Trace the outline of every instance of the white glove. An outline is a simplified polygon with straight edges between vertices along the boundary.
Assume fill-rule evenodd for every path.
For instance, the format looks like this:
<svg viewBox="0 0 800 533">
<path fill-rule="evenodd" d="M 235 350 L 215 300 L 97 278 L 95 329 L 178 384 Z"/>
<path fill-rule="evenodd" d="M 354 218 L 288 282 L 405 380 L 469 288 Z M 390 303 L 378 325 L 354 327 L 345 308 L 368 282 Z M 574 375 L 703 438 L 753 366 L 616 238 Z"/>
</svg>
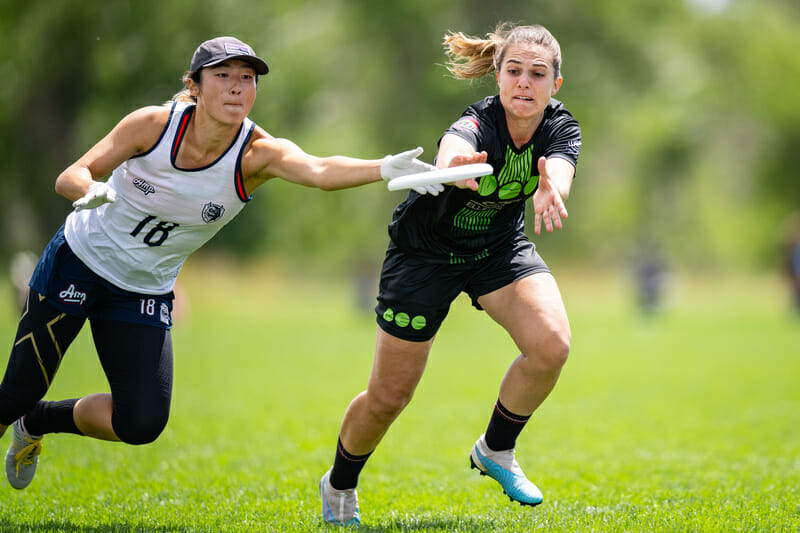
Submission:
<svg viewBox="0 0 800 533">
<path fill-rule="evenodd" d="M 423 151 L 422 146 L 415 149 L 410 150 L 394 155 L 388 155 L 384 157 L 380 169 L 382 178 L 387 181 L 401 176 L 436 170 L 435 166 L 416 159 Z M 413 189 L 420 194 L 431 194 L 435 196 L 445 188 L 440 184 L 433 184 L 414 187 Z"/>
<path fill-rule="evenodd" d="M 105 203 L 113 203 L 116 199 L 116 191 L 105 182 L 94 182 L 89 188 L 88 192 L 82 197 L 71 204 L 77 212 L 85 209 L 94 209 Z"/>
</svg>

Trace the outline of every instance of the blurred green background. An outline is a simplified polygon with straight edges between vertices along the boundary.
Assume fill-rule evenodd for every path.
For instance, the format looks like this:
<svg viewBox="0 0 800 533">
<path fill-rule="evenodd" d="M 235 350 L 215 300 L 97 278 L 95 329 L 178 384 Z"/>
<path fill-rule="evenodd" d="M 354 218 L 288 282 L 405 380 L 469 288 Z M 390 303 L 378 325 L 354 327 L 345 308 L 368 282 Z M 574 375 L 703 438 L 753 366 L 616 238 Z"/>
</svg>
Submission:
<svg viewBox="0 0 800 533">
<path fill-rule="evenodd" d="M 502 21 L 544 24 L 562 45 L 564 85 L 558 96 L 582 124 L 584 141 L 565 231 L 535 239 L 546 260 L 552 265 L 627 268 L 643 248 L 660 251 L 673 271 L 773 273 L 780 270 L 788 216 L 800 206 L 800 4 L 792 0 L 618 0 L 482 1 L 410 0 L 387 2 L 359 0 L 246 2 L 241 0 L 56 2 L 6 0 L 0 4 L 0 174 L 4 199 L 0 222 L 0 249 L 7 258 L 21 249 L 38 253 L 70 210 L 69 203 L 52 191 L 56 175 L 135 108 L 164 102 L 181 88 L 180 80 L 198 43 L 217 35 L 234 35 L 251 44 L 270 66 L 270 74 L 262 78 L 251 118 L 276 137 L 288 137 L 314 155 L 345 154 L 372 159 L 420 145 L 426 149 L 422 159 L 432 161 L 439 135 L 471 103 L 496 91 L 492 78 L 474 84 L 447 77 L 441 40 L 448 29 L 482 36 Z M 275 181 L 257 191 L 255 201 L 204 250 L 248 260 L 266 257 L 312 269 L 347 270 L 381 261 L 392 207 L 404 197 L 377 185 L 330 194 Z"/>
<path fill-rule="evenodd" d="M 431 162 L 439 136 L 470 103 L 496 91 L 491 79 L 472 84 L 447 77 L 441 39 L 450 30 L 483 36 L 502 21 L 544 24 L 562 43 L 564 84 L 558 96 L 581 123 L 584 140 L 565 230 L 533 239 L 560 282 L 574 332 L 572 364 L 520 450 L 555 502 L 532 515 L 499 499 L 497 489 L 467 470 L 464 453 L 484 424 L 512 348 L 505 333 L 461 298 L 454 305 L 415 401 L 391 431 L 364 482 L 364 517 L 385 530 L 427 529 L 426 524 L 445 524 L 447 531 L 611 530 L 779 531 L 797 529 L 798 321 L 787 313 L 790 300 L 781 274 L 792 214 L 800 211 L 800 6 L 797 0 L 514 0 L 290 1 L 194 0 L 85 1 L 1 0 L 0 10 L 0 275 L 18 251 L 40 252 L 71 209 L 53 190 L 55 177 L 133 109 L 166 101 L 181 88 L 180 80 L 198 43 L 213 36 L 235 35 L 251 45 L 270 64 L 250 117 L 274 136 L 290 138 L 312 154 L 376 158 L 420 145 Z M 23 497 L 2 496 L 0 529 L 231 530 L 246 520 L 277 524 L 274 530 L 313 530 L 319 523 L 315 482 L 329 464 L 339 421 L 347 402 L 366 383 L 375 325 L 369 309 L 375 302 L 375 280 L 393 207 L 405 197 L 379 184 L 325 193 L 275 180 L 260 188 L 249 206 L 187 264 L 176 304 L 176 392 L 170 429 L 154 445 L 132 449 L 54 438 L 49 467 Z M 663 321 L 636 320 L 633 269 L 656 257 L 674 276 Z M 55 385 L 52 399 L 94 390 L 105 381 L 85 329 Z M 10 341 L 18 311 L 0 283 L 0 332 Z M 356 303 L 346 277 L 356 272 Z"/>
</svg>

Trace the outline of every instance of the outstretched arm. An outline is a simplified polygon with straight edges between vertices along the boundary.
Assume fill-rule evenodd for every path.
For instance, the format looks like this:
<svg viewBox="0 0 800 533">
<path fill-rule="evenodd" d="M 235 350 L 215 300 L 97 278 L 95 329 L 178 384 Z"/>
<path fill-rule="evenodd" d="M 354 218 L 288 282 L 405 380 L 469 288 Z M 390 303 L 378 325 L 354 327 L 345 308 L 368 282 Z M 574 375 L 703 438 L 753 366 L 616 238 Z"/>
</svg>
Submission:
<svg viewBox="0 0 800 533">
<path fill-rule="evenodd" d="M 537 190 L 533 196 L 534 210 L 535 214 L 534 221 L 534 234 L 540 234 L 543 221 L 547 232 L 552 232 L 556 229 L 562 229 L 562 218 L 567 218 L 568 214 L 564 202 L 569 194 L 575 170 L 574 166 L 568 161 L 558 157 L 546 158 L 542 156 L 537 162 L 540 176 Z"/>
<path fill-rule="evenodd" d="M 242 161 L 242 170 L 248 194 L 270 179 L 277 177 L 293 183 L 325 190 L 335 190 L 354 187 L 381 180 L 380 168 L 382 159 L 366 160 L 342 156 L 318 157 L 308 154 L 290 140 L 266 136 L 254 141 Z"/>
<path fill-rule="evenodd" d="M 390 180 L 397 177 L 426 171 L 436 168 L 416 158 L 423 152 L 422 148 L 417 148 L 375 160 L 367 160 L 343 156 L 317 157 L 304 152 L 299 146 L 286 139 L 275 139 L 259 128 L 257 132 L 258 137 L 247 151 L 242 161 L 242 171 L 244 178 L 246 191 L 249 195 L 258 187 L 270 179 L 277 177 L 293 183 L 325 190 L 336 190 L 354 187 L 381 180 Z M 421 194 L 437 194 L 442 188 L 439 184 L 414 188 Z"/>
</svg>

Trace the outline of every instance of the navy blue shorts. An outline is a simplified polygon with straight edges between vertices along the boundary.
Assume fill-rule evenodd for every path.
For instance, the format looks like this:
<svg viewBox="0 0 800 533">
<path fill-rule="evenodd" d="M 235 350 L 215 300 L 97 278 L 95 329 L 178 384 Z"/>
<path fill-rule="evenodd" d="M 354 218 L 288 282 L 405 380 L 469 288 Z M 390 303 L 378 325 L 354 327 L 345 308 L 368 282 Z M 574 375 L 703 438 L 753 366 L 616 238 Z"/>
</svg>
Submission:
<svg viewBox="0 0 800 533">
<path fill-rule="evenodd" d="M 149 295 L 131 292 L 119 288 L 97 275 L 82 262 L 72 251 L 65 239 L 63 225 L 48 244 L 35 269 L 29 284 L 31 288 L 46 298 L 52 306 L 67 314 L 93 319 L 93 317 L 135 323 L 168 329 L 172 327 L 171 313 L 174 296 L 172 292 L 161 295 Z"/>
<path fill-rule="evenodd" d="M 436 263 L 406 253 L 393 245 L 388 248 L 382 268 L 377 305 L 375 309 L 379 326 L 388 333 L 403 340 L 418 342 L 426 341 L 435 335 L 448 312 L 451 302 L 463 291 L 470 296 L 475 307 L 482 310 L 476 299 L 481 296 L 506 286 L 519 279 L 540 272 L 549 272 L 548 267 L 536 251 L 535 245 L 523 236 L 505 248 L 481 259 L 461 264 Z"/>
</svg>

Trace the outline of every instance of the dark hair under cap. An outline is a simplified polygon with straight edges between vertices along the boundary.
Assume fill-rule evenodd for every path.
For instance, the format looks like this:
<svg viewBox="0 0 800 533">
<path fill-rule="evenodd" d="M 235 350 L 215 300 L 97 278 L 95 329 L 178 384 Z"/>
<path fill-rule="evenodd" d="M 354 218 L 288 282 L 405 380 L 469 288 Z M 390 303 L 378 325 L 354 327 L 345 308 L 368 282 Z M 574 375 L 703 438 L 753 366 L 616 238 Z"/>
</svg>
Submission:
<svg viewBox="0 0 800 533">
<path fill-rule="evenodd" d="M 245 61 L 251 64 L 259 75 L 264 75 L 268 73 L 269 69 L 265 61 L 258 57 L 250 46 L 239 40 L 233 37 L 228 36 L 224 36 L 208 40 L 202 43 L 195 51 L 191 61 L 189 70 L 195 72 L 205 67 L 209 67 L 230 59 L 237 59 Z"/>
</svg>

